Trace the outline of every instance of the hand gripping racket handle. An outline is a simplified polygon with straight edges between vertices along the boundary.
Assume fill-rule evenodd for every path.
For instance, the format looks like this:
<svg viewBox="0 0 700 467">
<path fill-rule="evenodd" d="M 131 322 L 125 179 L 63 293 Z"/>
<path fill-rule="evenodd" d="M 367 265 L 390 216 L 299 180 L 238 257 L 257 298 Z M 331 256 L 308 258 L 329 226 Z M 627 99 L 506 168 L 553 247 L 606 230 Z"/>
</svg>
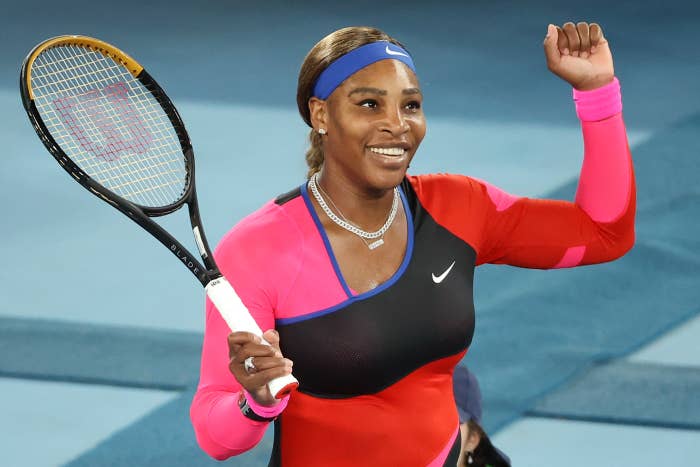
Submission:
<svg viewBox="0 0 700 467">
<path fill-rule="evenodd" d="M 220 277 L 211 281 L 205 287 L 206 293 L 216 307 L 226 323 L 233 332 L 249 332 L 261 337 L 263 343 L 269 345 L 262 337 L 262 331 L 254 320 L 245 306 L 230 284 L 224 277 Z M 280 399 L 298 387 L 298 381 L 293 375 L 289 375 L 277 378 L 269 382 L 268 386 L 272 394 L 275 398 Z"/>
</svg>

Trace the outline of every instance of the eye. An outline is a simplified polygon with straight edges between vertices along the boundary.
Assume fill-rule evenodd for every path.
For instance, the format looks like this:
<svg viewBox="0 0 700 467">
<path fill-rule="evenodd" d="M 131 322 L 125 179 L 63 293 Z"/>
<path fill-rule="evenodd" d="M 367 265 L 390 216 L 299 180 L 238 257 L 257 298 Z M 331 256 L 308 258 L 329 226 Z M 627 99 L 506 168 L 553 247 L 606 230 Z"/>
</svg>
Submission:
<svg viewBox="0 0 700 467">
<path fill-rule="evenodd" d="M 406 104 L 406 107 L 408 110 L 415 111 L 419 110 L 421 107 L 421 102 L 417 101 L 411 101 Z"/>
<path fill-rule="evenodd" d="M 361 101 L 358 105 L 368 108 L 373 109 L 377 107 L 378 105 L 377 101 L 373 99 L 366 99 Z"/>
</svg>

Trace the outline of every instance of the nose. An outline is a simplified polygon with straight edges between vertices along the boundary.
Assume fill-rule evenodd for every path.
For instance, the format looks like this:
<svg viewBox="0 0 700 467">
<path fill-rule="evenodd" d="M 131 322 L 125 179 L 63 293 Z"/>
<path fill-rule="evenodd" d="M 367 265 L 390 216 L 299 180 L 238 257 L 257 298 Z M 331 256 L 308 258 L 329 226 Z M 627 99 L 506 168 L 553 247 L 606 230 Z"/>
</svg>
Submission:
<svg viewBox="0 0 700 467">
<path fill-rule="evenodd" d="M 403 112 L 403 107 L 399 106 L 395 107 L 387 107 L 386 110 L 385 117 L 383 120 L 381 130 L 391 133 L 393 135 L 402 135 L 410 130 L 406 117 Z"/>
</svg>

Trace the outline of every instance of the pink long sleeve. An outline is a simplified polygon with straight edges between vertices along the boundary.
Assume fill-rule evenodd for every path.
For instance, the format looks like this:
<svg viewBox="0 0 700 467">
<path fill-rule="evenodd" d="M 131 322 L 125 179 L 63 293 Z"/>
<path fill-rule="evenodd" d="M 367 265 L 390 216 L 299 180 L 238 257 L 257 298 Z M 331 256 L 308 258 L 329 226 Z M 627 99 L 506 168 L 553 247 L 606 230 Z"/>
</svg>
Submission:
<svg viewBox="0 0 700 467">
<path fill-rule="evenodd" d="M 209 455 L 220 460 L 245 452 L 255 446 L 263 436 L 269 423 L 253 421 L 243 416 L 238 407 L 238 399 L 242 388 L 228 369 L 229 362 L 227 338 L 231 331 L 212 303 L 206 299 L 206 323 L 202 353 L 199 385 L 190 407 L 190 415 L 198 444 Z M 214 255 L 221 271 L 228 279 L 262 330 L 274 329 L 274 291 L 262 289 L 261 284 L 269 285 L 271 281 L 264 276 L 264 268 L 260 268 L 260 262 L 264 260 L 259 247 L 263 243 L 258 231 L 274 232 L 280 229 L 267 229 L 262 224 L 268 219 L 261 213 L 274 211 L 274 205 L 268 205 L 267 208 L 244 220 L 223 239 L 217 248 Z M 279 414 L 286 406 L 289 395 L 274 407 L 264 408 L 249 402 L 258 415 L 273 417 Z"/>
<path fill-rule="evenodd" d="M 575 202 L 596 221 L 609 223 L 613 221 L 625 211 L 632 199 L 632 193 L 634 189 L 632 165 L 624 125 L 621 114 L 621 99 L 619 82 L 615 79 L 611 84 L 592 91 L 574 91 L 574 97 L 577 107 L 577 112 L 581 120 L 584 139 L 584 161 L 581 172 Z"/>
<path fill-rule="evenodd" d="M 206 310 L 206 329 L 203 347 L 199 386 L 192 403 L 190 413 L 197 440 L 201 448 L 211 456 L 220 460 L 245 452 L 257 444 L 265 433 L 268 423 L 253 421 L 243 416 L 238 407 L 238 400 L 241 387 L 228 370 L 227 356 L 228 352 L 227 343 L 228 327 L 212 304 L 207 299 Z M 271 329 L 273 325 L 257 320 L 263 329 Z"/>
</svg>

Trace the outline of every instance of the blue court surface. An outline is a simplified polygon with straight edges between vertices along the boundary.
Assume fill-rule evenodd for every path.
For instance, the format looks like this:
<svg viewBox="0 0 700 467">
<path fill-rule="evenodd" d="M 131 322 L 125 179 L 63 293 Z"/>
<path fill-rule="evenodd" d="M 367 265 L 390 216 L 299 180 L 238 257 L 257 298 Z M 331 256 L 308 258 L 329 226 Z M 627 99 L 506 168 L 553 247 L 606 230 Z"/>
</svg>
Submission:
<svg viewBox="0 0 700 467">
<path fill-rule="evenodd" d="M 412 172 L 458 172 L 480 177 L 518 195 L 572 199 L 583 148 L 569 88 L 546 70 L 541 45 L 548 23 L 585 20 L 602 23 L 614 54 L 638 184 L 637 245 L 627 256 L 613 263 L 570 270 L 532 271 L 500 266 L 480 267 L 476 280 L 477 327 L 473 345 L 463 363 L 479 377 L 484 397 L 484 422 L 495 443 L 520 467 L 700 465 L 700 118 L 700 57 L 696 44 L 700 5 L 690 1 L 643 2 L 595 0 L 579 5 L 556 2 L 376 2 L 360 0 L 349 3 L 268 1 L 259 7 L 243 2 L 125 1 L 118 3 L 76 1 L 69 5 L 42 0 L 4 5 L 0 25 L 0 134 L 5 148 L 0 163 L 0 194 L 3 202 L 0 285 L 0 466 L 217 466 L 196 447 L 187 411 L 197 381 L 203 319 L 203 290 L 162 247 L 128 220 L 90 195 L 59 168 L 35 135 L 21 105 L 17 85 L 21 61 L 36 42 L 60 34 L 86 34 L 115 44 L 138 59 L 168 92 L 185 120 L 197 155 L 199 200 L 210 243 L 216 243 L 233 224 L 267 200 L 303 182 L 307 129 L 296 113 L 295 94 L 297 69 L 311 45 L 337 27 L 365 24 L 380 27 L 403 42 L 414 56 L 425 98 L 429 132 L 411 168 Z M 271 445 L 271 429 L 258 447 L 224 465 L 265 466 Z M 193 248 L 184 213 L 177 233 Z"/>
</svg>

